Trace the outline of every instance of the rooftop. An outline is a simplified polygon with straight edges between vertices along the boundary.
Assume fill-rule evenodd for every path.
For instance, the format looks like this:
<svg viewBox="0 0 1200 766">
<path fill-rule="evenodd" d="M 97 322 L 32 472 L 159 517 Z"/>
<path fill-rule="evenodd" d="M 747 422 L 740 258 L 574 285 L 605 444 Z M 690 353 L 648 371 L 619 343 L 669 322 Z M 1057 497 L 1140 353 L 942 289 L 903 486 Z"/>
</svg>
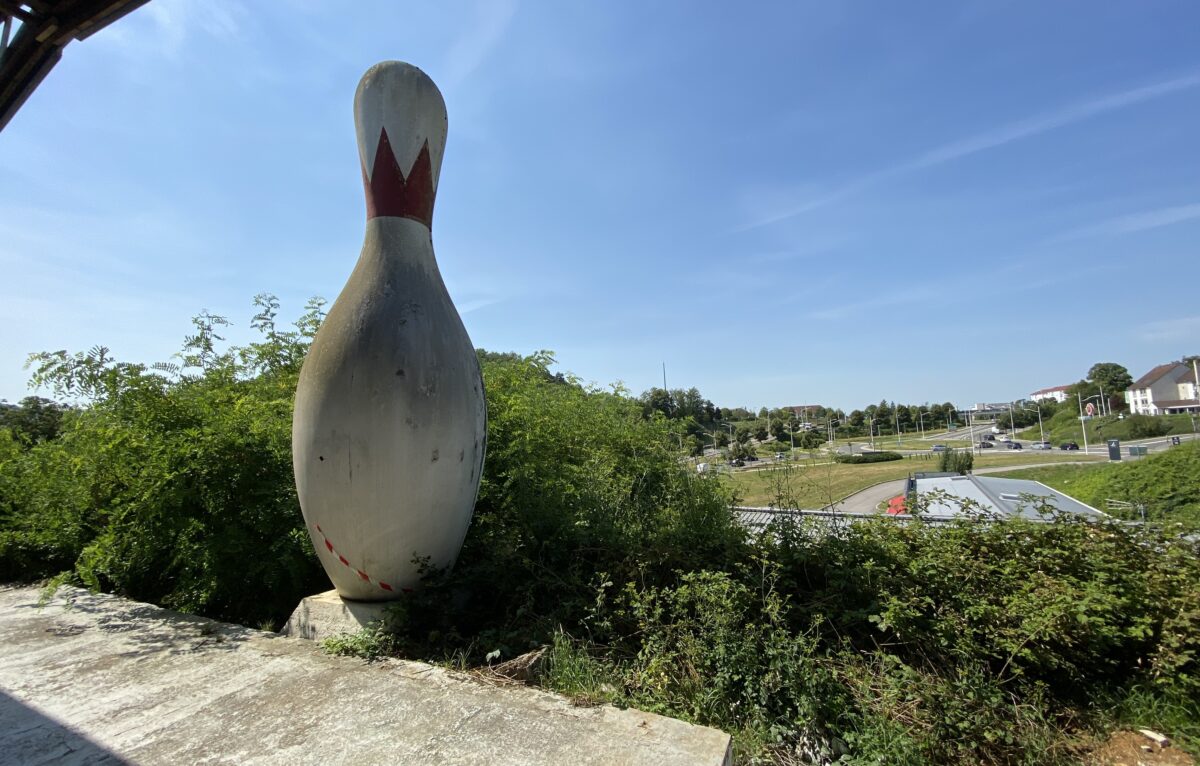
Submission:
<svg viewBox="0 0 1200 766">
<path fill-rule="evenodd" d="M 1032 392 L 1030 396 L 1035 396 L 1041 394 L 1045 394 L 1068 390 L 1072 386 L 1068 385 L 1064 385 L 1045 388 Z"/>
<path fill-rule="evenodd" d="M 1038 481 L 975 476 L 950 476 L 943 475 L 914 479 L 919 500 L 926 504 L 924 516 L 947 518 L 961 516 L 1002 516 L 1041 520 L 1055 513 L 1071 513 L 1094 519 L 1107 518 L 1104 513 Z"/>
<path fill-rule="evenodd" d="M 1171 362 L 1164 364 L 1160 364 L 1132 383 L 1129 388 L 1131 390 L 1142 389 L 1150 387 L 1162 377 L 1181 365 L 1177 362 Z"/>
</svg>

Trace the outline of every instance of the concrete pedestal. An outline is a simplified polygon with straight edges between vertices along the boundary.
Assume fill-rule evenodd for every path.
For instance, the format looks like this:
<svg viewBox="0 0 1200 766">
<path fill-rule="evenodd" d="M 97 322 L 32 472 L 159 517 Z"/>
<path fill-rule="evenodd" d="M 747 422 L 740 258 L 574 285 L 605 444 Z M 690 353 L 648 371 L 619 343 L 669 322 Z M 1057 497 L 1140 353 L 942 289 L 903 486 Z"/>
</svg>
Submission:
<svg viewBox="0 0 1200 766">
<path fill-rule="evenodd" d="M 345 600 L 337 594 L 336 589 L 304 598 L 291 615 L 287 623 L 280 632 L 287 636 L 320 641 L 340 634 L 357 633 L 371 624 L 385 619 L 388 602 L 358 602 Z"/>
</svg>

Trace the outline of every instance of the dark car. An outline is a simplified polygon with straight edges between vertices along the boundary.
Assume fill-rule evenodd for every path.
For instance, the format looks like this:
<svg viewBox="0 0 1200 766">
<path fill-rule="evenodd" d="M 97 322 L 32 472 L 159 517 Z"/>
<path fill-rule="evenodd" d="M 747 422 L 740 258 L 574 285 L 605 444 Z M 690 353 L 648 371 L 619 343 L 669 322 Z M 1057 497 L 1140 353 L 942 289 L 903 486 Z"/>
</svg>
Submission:
<svg viewBox="0 0 1200 766">
<path fill-rule="evenodd" d="M 994 448 L 994 444 L 989 441 L 981 441 L 979 445 L 981 449 Z"/>
<path fill-rule="evenodd" d="M 1007 445 L 1010 450 L 1020 450 L 1023 448 L 1021 442 L 1008 442 Z"/>
<path fill-rule="evenodd" d="M 1060 445 L 1060 450 L 1078 450 L 1079 448 L 1078 444 L 1072 441 L 1073 442 L 1065 442 Z"/>
<path fill-rule="evenodd" d="M 735 467 L 745 467 L 745 462 L 741 459 L 734 459 L 729 461 L 729 465 Z"/>
<path fill-rule="evenodd" d="M 992 434 L 986 434 L 981 437 L 981 439 L 990 442 L 995 442 L 995 436 Z"/>
</svg>

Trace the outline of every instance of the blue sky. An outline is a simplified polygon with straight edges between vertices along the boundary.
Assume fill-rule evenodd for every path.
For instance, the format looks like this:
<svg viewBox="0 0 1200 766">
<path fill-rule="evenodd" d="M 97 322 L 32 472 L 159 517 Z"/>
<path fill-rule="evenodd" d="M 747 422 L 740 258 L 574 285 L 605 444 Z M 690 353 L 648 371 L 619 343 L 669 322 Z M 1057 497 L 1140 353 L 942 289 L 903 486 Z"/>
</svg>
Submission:
<svg viewBox="0 0 1200 766">
<path fill-rule="evenodd" d="M 499 351 L 554 350 L 562 368 L 603 386 L 620 381 L 635 393 L 661 383 L 663 361 L 672 387 L 693 385 L 725 407 L 820 403 L 851 408 L 879 401 L 998 401 L 1080 379 L 1094 361 L 1120 361 L 1136 377 L 1157 363 L 1200 351 L 1200 7 L 1193 2 L 649 3 L 522 2 L 354 3 L 157 0 L 67 51 L 65 57 L 0 136 L 0 399 L 26 396 L 28 352 L 106 345 L 124 361 L 168 361 L 201 308 L 232 318 L 231 341 L 247 340 L 253 295 L 273 291 L 293 318 L 309 295 L 336 298 L 359 253 L 365 216 L 351 107 L 357 79 L 375 61 L 400 58 L 420 66 L 441 86 L 451 127 L 434 220 L 434 243 L 444 277 L 476 345 Z"/>
</svg>

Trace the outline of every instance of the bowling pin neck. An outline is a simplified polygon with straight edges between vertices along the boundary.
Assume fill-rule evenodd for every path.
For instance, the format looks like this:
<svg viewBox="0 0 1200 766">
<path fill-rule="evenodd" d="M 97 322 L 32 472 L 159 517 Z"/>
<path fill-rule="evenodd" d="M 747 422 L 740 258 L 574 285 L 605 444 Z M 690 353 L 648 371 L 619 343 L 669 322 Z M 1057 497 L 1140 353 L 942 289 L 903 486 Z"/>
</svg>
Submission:
<svg viewBox="0 0 1200 766">
<path fill-rule="evenodd" d="M 444 101 L 436 86 L 420 69 L 401 62 L 384 62 L 373 67 L 363 76 L 355 96 L 355 121 L 365 193 L 368 220 L 384 217 L 409 219 L 430 228 L 447 131 L 447 122 Z"/>
</svg>

